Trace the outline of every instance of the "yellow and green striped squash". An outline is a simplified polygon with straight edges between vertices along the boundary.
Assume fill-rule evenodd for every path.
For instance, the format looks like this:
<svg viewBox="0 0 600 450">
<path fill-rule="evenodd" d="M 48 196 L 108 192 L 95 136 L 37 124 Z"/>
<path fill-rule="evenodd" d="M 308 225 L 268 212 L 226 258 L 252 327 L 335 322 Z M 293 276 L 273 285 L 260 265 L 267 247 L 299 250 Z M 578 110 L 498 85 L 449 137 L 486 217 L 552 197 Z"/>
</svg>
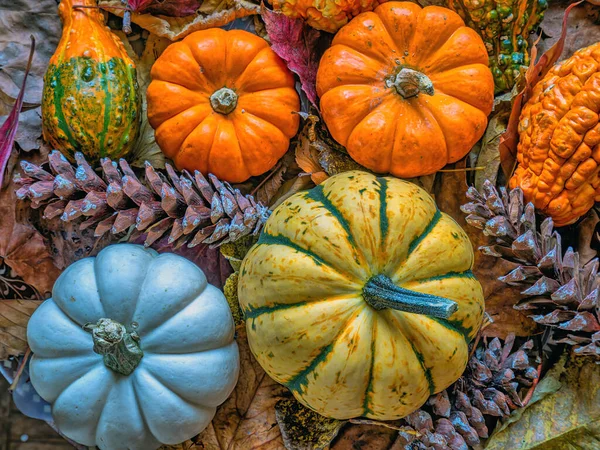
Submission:
<svg viewBox="0 0 600 450">
<path fill-rule="evenodd" d="M 360 416 L 383 420 L 399 419 L 419 408 L 431 394 L 445 389 L 461 375 L 467 363 L 468 346 L 481 324 L 484 307 L 482 288 L 471 271 L 474 257 L 471 243 L 463 230 L 453 219 L 438 210 L 432 198 L 415 184 L 388 177 L 378 177 L 362 171 L 351 171 L 334 176 L 312 190 L 296 194 L 281 204 L 268 220 L 258 242 L 245 257 L 240 270 L 238 294 L 245 317 L 250 347 L 258 362 L 273 379 L 289 388 L 301 403 L 325 416 L 342 419 Z"/>
</svg>

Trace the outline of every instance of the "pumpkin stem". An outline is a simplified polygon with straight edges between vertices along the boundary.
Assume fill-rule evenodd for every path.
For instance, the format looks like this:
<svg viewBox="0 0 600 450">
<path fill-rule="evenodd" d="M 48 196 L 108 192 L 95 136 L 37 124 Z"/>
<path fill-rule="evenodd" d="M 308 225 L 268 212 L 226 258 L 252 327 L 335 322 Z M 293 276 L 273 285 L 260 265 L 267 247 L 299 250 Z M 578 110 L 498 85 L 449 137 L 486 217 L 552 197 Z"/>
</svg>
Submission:
<svg viewBox="0 0 600 450">
<path fill-rule="evenodd" d="M 386 80 L 386 86 L 389 88 L 394 87 L 398 93 L 400 95 L 405 99 L 416 97 L 420 92 L 431 96 L 434 95 L 434 86 L 430 79 L 424 74 L 416 70 L 404 67 L 395 75 Z"/>
<path fill-rule="evenodd" d="M 380 310 L 388 308 L 411 313 L 422 314 L 438 318 L 447 319 L 458 309 L 457 303 L 451 300 L 441 297 L 409 290 L 395 285 L 389 277 L 380 274 L 371 278 L 363 288 L 363 297 L 366 302 L 376 310 Z"/>
<path fill-rule="evenodd" d="M 222 87 L 224 88 L 219 89 L 212 94 L 210 98 L 210 102 L 212 107 L 215 112 L 226 115 L 232 112 L 236 108 L 237 104 L 238 96 L 235 91 L 226 87 Z"/>
<path fill-rule="evenodd" d="M 140 338 L 134 330 L 130 334 L 123 325 L 111 319 L 105 318 L 100 318 L 96 324 L 88 323 L 83 326 L 84 330 L 91 332 L 94 344 L 93 351 L 103 356 L 104 364 L 114 371 L 123 375 L 130 375 L 138 365 L 143 355 L 140 345 Z"/>
</svg>

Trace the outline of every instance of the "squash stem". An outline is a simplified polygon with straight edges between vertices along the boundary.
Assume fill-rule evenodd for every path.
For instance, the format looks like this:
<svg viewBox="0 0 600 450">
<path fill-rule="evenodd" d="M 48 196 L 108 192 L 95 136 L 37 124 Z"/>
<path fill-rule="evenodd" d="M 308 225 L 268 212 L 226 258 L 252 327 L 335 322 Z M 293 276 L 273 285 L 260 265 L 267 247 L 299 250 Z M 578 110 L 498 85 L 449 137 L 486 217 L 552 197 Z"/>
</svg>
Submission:
<svg viewBox="0 0 600 450">
<path fill-rule="evenodd" d="M 112 370 L 123 375 L 130 375 L 138 365 L 143 355 L 140 345 L 139 337 L 135 331 L 128 332 L 123 325 L 111 319 L 105 318 L 101 318 L 96 324 L 88 323 L 83 326 L 84 330 L 91 332 L 94 344 L 93 351 L 103 356 L 103 360 L 105 365 Z"/>
<path fill-rule="evenodd" d="M 421 93 L 426 94 L 431 96 L 434 95 L 434 86 L 430 79 L 423 73 L 407 67 L 403 67 L 398 73 L 386 80 L 386 86 L 390 88 L 394 87 L 399 95 L 406 99 L 418 96 Z"/>
<path fill-rule="evenodd" d="M 389 277 L 380 274 L 371 278 L 363 288 L 363 297 L 366 302 L 376 310 L 381 310 L 386 308 L 390 308 L 395 310 L 418 314 L 422 314 L 438 318 L 445 319 L 449 318 L 458 308 L 457 302 L 441 297 L 409 290 L 398 286 L 393 283 Z"/>
<path fill-rule="evenodd" d="M 210 98 L 210 102 L 212 107 L 215 112 L 226 115 L 234 111 L 237 105 L 238 97 L 234 90 L 224 87 L 219 89 L 212 94 Z"/>
</svg>

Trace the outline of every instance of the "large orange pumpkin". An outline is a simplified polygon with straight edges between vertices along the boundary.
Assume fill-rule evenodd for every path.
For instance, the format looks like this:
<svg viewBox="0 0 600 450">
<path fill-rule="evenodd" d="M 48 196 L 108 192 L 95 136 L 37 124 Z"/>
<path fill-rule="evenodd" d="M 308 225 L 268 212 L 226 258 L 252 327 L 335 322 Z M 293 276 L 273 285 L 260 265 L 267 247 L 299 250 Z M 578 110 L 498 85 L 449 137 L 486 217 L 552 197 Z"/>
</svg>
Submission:
<svg viewBox="0 0 600 450">
<path fill-rule="evenodd" d="M 433 6 L 423 8 L 409 2 L 388 2 L 380 5 L 374 11 L 360 14 L 337 33 L 330 48 L 323 55 L 317 74 L 317 85 L 322 115 L 334 139 L 346 147 L 351 157 L 360 164 L 376 172 L 393 174 L 398 177 L 413 177 L 432 173 L 465 156 L 484 133 L 493 104 L 494 84 L 488 65 L 487 51 L 481 39 L 475 31 L 465 26 L 461 18 L 449 9 Z"/>
<path fill-rule="evenodd" d="M 242 30 L 209 29 L 190 34 L 184 40 L 170 45 L 154 64 L 151 72 L 152 80 L 147 91 L 148 119 L 155 131 L 156 140 L 165 155 L 173 160 L 179 169 L 198 170 L 205 174 L 210 173 L 225 181 L 240 182 L 270 170 L 288 149 L 290 139 L 297 131 L 299 124 L 298 110 L 300 106 L 293 76 L 282 61 L 270 48 L 264 39 Z"/>
</svg>

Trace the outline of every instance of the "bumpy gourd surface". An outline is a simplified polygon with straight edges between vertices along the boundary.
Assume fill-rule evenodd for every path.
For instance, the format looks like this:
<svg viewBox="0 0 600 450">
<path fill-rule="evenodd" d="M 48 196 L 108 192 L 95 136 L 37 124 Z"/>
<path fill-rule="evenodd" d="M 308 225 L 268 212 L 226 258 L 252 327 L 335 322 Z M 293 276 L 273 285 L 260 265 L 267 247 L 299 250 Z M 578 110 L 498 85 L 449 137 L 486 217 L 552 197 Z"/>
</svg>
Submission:
<svg viewBox="0 0 600 450">
<path fill-rule="evenodd" d="M 408 178 L 432 173 L 463 157 L 484 133 L 487 123 L 487 116 L 492 108 L 494 87 L 485 46 L 475 31 L 465 26 L 461 18 L 450 9 L 438 7 L 427 7 L 423 9 L 414 3 L 402 2 L 388 2 L 380 5 L 374 11 L 360 14 L 337 33 L 331 46 L 322 57 L 317 76 L 317 91 L 320 96 L 322 115 L 334 139 L 345 146 L 353 159 L 373 171 Z M 386 83 L 402 68 L 414 69 L 429 77 L 435 91 L 433 95 L 420 94 L 411 98 L 404 98 Z"/>
<path fill-rule="evenodd" d="M 273 8 L 282 12 L 286 15 L 293 18 L 301 18 L 307 21 L 308 24 L 314 28 L 333 33 L 348 22 L 351 18 L 365 11 L 369 11 L 373 9 L 379 4 L 388 0 L 272 0 Z"/>
<path fill-rule="evenodd" d="M 52 404 L 53 418 L 62 433 L 81 444 L 107 449 L 150 450 L 158 448 L 161 443 L 176 444 L 195 435 L 210 423 L 218 406 L 228 397 L 236 383 L 239 367 L 238 347 L 234 340 L 234 326 L 228 305 L 222 293 L 215 287 L 208 284 L 202 271 L 184 258 L 171 254 L 158 255 L 155 251 L 128 244 L 108 246 L 94 258 L 85 258 L 69 266 L 60 276 L 53 289 L 53 297 L 45 302 L 35 311 L 28 325 L 28 342 L 34 354 L 30 364 L 32 383 L 41 397 Z M 108 368 L 100 355 L 94 352 L 92 334 L 82 328 L 87 323 L 95 323 L 101 318 L 110 318 L 126 326 L 128 331 L 137 330 L 144 355 L 131 375 L 123 376 Z"/>
<path fill-rule="evenodd" d="M 179 169 L 198 170 L 205 174 L 212 173 L 220 179 L 232 182 L 240 182 L 271 169 L 287 150 L 290 139 L 298 130 L 300 105 L 293 76 L 282 61 L 270 48 L 264 39 L 242 30 L 225 31 L 220 29 L 210 29 L 193 33 L 180 42 L 170 45 L 155 63 L 151 71 L 152 81 L 147 92 L 149 122 L 155 130 L 156 140 L 165 155 L 173 160 Z M 224 114 L 215 111 L 211 106 L 210 97 L 221 88 L 230 88 L 237 97 L 237 104 L 232 112 Z"/>
<path fill-rule="evenodd" d="M 405 416 L 423 404 L 430 394 L 444 389 L 460 376 L 467 362 L 468 344 L 479 328 L 483 312 L 483 296 L 481 286 L 472 274 L 473 256 L 472 246 L 464 232 L 451 218 L 437 209 L 431 197 L 414 184 L 391 178 L 378 178 L 365 172 L 354 171 L 336 175 L 311 191 L 294 195 L 273 212 L 257 244 L 250 250 L 241 267 L 238 294 L 245 315 L 250 346 L 258 361 L 271 377 L 288 387 L 299 401 L 324 415 L 340 419 L 361 416 L 386 420 Z M 364 301 L 361 290 L 372 276 L 387 275 L 397 285 L 411 290 L 445 297 L 458 302 L 458 310 L 447 320 L 386 309 L 377 311 Z"/>
<path fill-rule="evenodd" d="M 141 111 L 135 65 L 128 55 L 121 42 L 104 24 L 104 17 L 93 0 L 62 0 L 58 8 L 63 24 L 63 32 L 61 40 L 45 74 L 42 104 L 43 133 L 45 139 L 71 159 L 75 151 L 83 152 L 88 160 L 96 161 L 101 157 L 119 158 L 125 156 L 133 147 L 138 136 Z M 77 8 L 77 6 L 87 6 L 90 8 Z"/>
<path fill-rule="evenodd" d="M 535 87 L 530 99 L 522 110 L 519 126 L 520 139 L 517 156 L 518 165 L 510 183 L 511 187 L 521 186 L 525 199 L 534 203 L 535 207 L 551 217 L 557 226 L 563 226 L 574 222 L 600 200 L 599 166 L 600 162 L 600 43 L 577 51 L 572 57 L 554 66 Z"/>
<path fill-rule="evenodd" d="M 511 89 L 522 70 L 526 69 L 530 62 L 527 40 L 530 34 L 535 31 L 541 22 L 548 5 L 547 0 L 448 0 L 448 7 L 459 13 L 468 25 L 479 32 L 484 41 L 489 54 L 490 65 L 494 78 L 497 90 L 502 91 Z"/>
</svg>

